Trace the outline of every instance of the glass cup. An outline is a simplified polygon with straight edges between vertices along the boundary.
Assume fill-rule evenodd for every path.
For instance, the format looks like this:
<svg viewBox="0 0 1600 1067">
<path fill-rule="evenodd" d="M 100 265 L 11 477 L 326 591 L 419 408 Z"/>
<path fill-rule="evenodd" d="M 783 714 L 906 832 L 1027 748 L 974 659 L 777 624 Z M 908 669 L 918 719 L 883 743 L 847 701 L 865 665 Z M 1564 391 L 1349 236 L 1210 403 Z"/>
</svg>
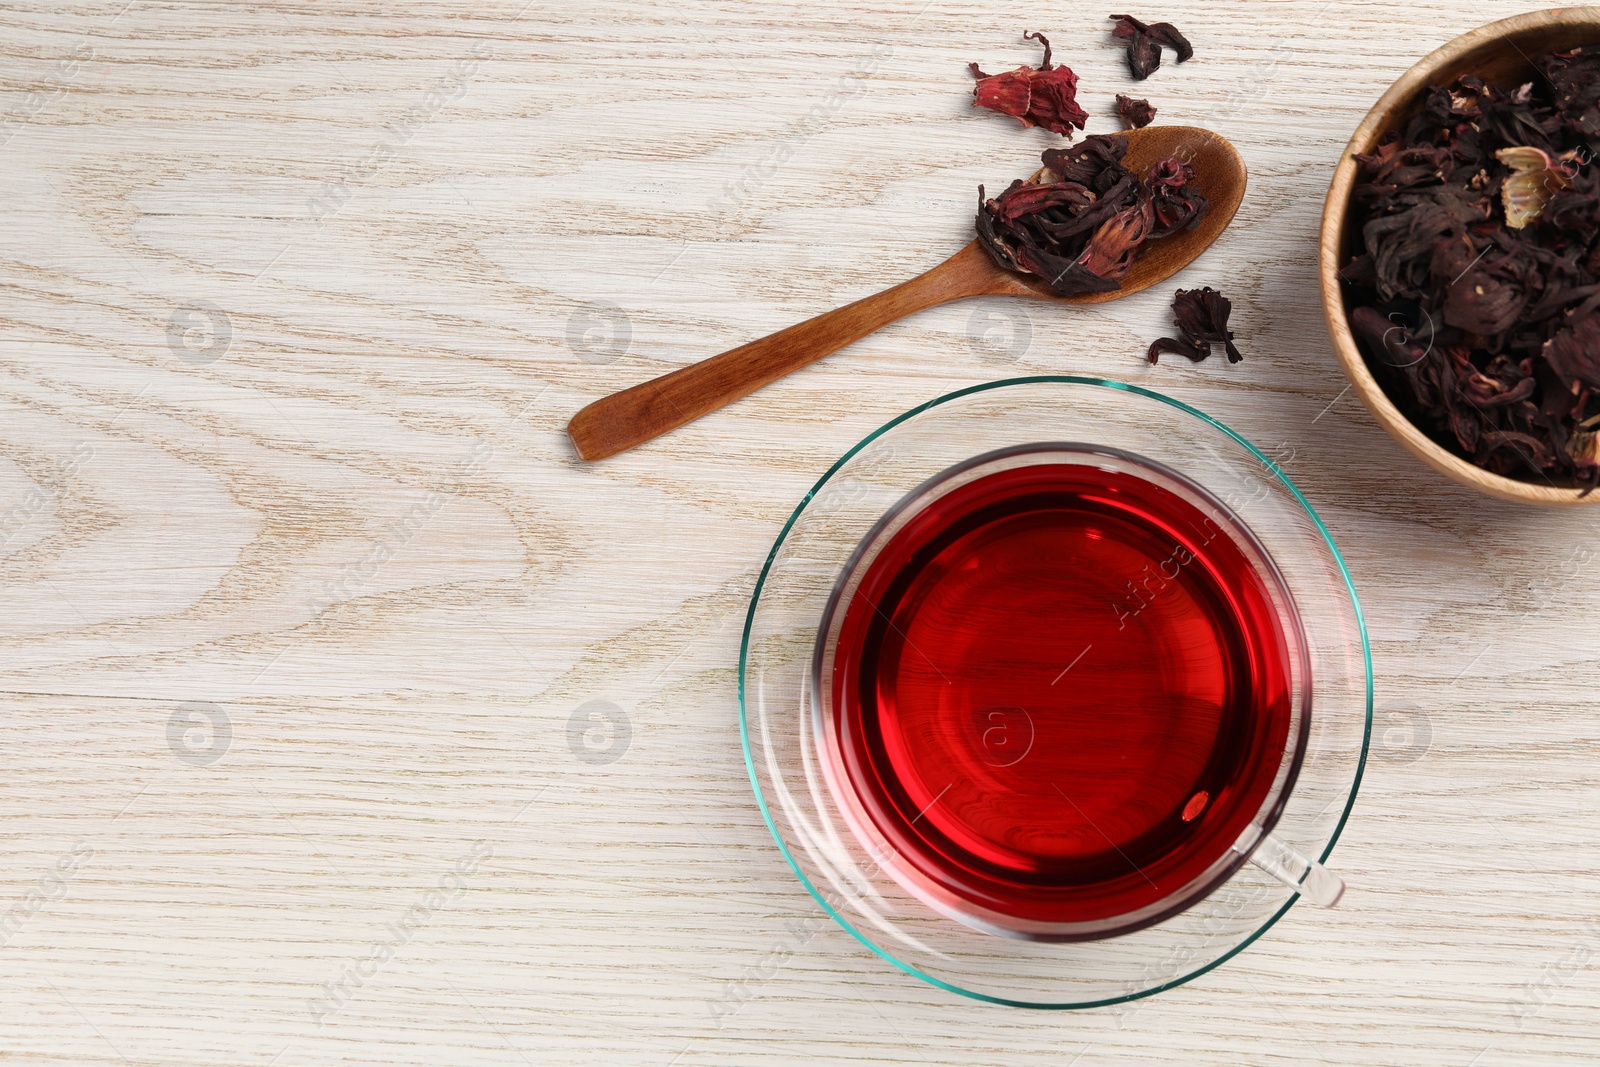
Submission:
<svg viewBox="0 0 1600 1067">
<path fill-rule="evenodd" d="M 1343 885 L 1324 865 L 1346 821 L 1364 767 L 1371 715 L 1370 653 L 1355 591 L 1329 532 L 1282 468 L 1297 459 L 1287 444 L 1264 451 L 1190 404 L 1136 386 L 1081 377 L 1041 376 L 986 384 L 939 397 L 887 423 L 847 452 L 802 499 L 776 540 L 752 597 L 740 652 L 741 735 L 757 802 L 779 848 L 802 884 L 839 924 L 889 963 L 940 988 L 996 1003 L 1052 1009 L 1123 1003 L 1181 983 L 1217 965 L 1258 938 L 1302 896 L 1328 906 L 1338 901 Z M 909 518 L 920 500 L 951 490 L 981 464 L 1031 462 L 1062 443 L 1130 463 L 1216 517 L 1286 609 L 1281 628 L 1291 652 L 1292 727 L 1272 783 L 1245 826 L 1197 877 L 1139 915 L 1080 927 L 1018 921 L 1015 915 L 973 909 L 964 896 L 945 897 L 853 801 L 854 787 L 840 776 L 825 649 L 850 585 L 888 525 Z"/>
<path fill-rule="evenodd" d="M 1344 889 L 1338 876 L 1271 834 L 1302 765 L 1311 719 L 1310 657 L 1294 594 L 1262 543 L 1233 510 L 1191 479 L 1150 459 L 1105 446 L 1056 442 L 1011 446 L 959 462 L 911 490 L 872 527 L 842 570 L 819 626 L 812 670 L 812 723 L 824 777 L 851 831 L 884 873 L 935 910 L 982 931 L 1045 941 L 1085 940 L 1126 934 L 1182 911 L 1221 885 L 1247 860 L 1323 907 L 1336 905 Z M 1161 505 L 1147 553 L 1119 544 L 1092 568 L 1068 556 L 1074 544 L 1093 549 L 1124 524 L 1121 517 Z M 1234 629 L 1224 605 L 1250 599 L 1258 632 L 1238 631 L 1234 650 L 1204 644 L 1212 623 Z M 970 528 L 1007 495 L 1021 504 L 1010 519 Z M 1254 686 L 1229 658 L 1279 668 Z M 1054 520 L 1062 555 L 1040 559 Z M 1009 540 L 1027 558 L 995 561 Z M 1225 564 L 1235 569 L 1223 587 L 1209 571 Z M 1196 576 L 1197 598 L 1179 582 Z"/>
</svg>

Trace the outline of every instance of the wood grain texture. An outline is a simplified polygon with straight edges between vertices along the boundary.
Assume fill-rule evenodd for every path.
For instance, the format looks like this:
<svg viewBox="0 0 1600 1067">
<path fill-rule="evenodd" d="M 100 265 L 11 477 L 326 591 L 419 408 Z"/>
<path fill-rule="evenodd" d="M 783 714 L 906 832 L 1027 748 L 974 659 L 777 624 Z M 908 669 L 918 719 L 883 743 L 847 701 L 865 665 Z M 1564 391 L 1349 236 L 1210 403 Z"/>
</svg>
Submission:
<svg viewBox="0 0 1600 1067">
<path fill-rule="evenodd" d="M 1221 242 L 1173 283 L 1228 291 L 1246 361 L 1144 364 L 1143 347 L 1170 328 L 1164 291 L 1083 309 L 989 297 L 921 312 L 683 431 L 596 466 L 577 462 L 562 427 L 584 403 L 918 274 L 965 243 L 977 187 L 1029 172 L 1050 137 L 969 107 L 968 60 L 996 70 L 1038 58 L 1022 31 L 1042 28 L 1080 77 L 1093 131 L 1114 129 L 1112 98 L 1133 85 L 1096 12 L 1004 12 L 956 0 L 641 3 L 55 2 L 0 5 L 0 154 L 8 181 L 0 342 L 0 678 L 11 734 L 0 804 L 0 1047 L 16 1063 L 129 1064 L 1334 1064 L 1579 1064 L 1600 1059 L 1600 848 L 1590 828 L 1600 795 L 1600 710 L 1594 703 L 1600 536 L 1587 509 L 1534 509 L 1484 498 L 1415 462 L 1351 397 L 1320 320 L 1315 263 L 1318 213 L 1335 160 L 1366 109 L 1412 61 L 1456 34 L 1522 8 L 1503 2 L 1170 2 L 1147 13 L 1183 27 L 1198 54 L 1138 85 L 1166 121 L 1214 128 L 1242 150 L 1252 190 Z M 968 1003 L 899 974 L 826 922 L 782 862 L 752 801 L 738 745 L 735 669 L 742 614 L 760 563 L 793 504 L 843 450 L 909 405 L 975 382 L 1029 373 L 1095 373 L 1150 385 L 1215 413 L 1281 459 L 1344 547 L 1371 624 L 1381 726 L 1363 793 L 1333 861 L 1352 887 L 1337 911 L 1296 910 L 1247 952 L 1190 985 L 1120 1008 L 1051 1016 Z"/>
</svg>

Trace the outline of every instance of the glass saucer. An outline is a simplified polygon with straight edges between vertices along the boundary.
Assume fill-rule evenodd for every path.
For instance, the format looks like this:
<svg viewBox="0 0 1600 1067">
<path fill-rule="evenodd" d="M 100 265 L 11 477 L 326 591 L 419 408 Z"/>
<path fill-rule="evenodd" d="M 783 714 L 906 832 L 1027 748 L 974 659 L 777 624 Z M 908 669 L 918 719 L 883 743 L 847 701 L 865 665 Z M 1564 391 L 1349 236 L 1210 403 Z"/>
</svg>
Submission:
<svg viewBox="0 0 1600 1067">
<path fill-rule="evenodd" d="M 811 489 L 780 532 L 756 585 L 746 620 L 740 659 L 741 736 L 756 798 L 771 832 L 794 872 L 827 913 L 884 960 L 936 986 L 977 999 L 1016 1006 L 1062 1009 L 1116 1004 L 1173 987 L 1217 966 L 1257 939 L 1300 898 L 1292 889 L 1254 865 L 1241 865 L 1220 886 L 1184 910 L 1137 930 L 1102 939 L 1066 942 L 1020 940 L 977 929 L 938 912 L 895 880 L 857 837 L 829 785 L 813 724 L 813 657 L 830 596 L 857 547 L 881 519 L 926 481 L 979 455 L 1034 444 L 1071 441 L 1146 458 L 1201 486 L 1243 522 L 1271 556 L 1298 607 L 1309 659 L 1312 712 L 1301 767 L 1272 834 L 1301 853 L 1326 863 L 1354 801 L 1365 760 L 1371 721 L 1370 649 L 1356 594 L 1342 559 L 1318 516 L 1275 463 L 1228 427 L 1186 404 L 1137 386 L 1083 377 L 1041 376 L 989 383 L 945 395 L 897 417 L 849 450 Z"/>
</svg>

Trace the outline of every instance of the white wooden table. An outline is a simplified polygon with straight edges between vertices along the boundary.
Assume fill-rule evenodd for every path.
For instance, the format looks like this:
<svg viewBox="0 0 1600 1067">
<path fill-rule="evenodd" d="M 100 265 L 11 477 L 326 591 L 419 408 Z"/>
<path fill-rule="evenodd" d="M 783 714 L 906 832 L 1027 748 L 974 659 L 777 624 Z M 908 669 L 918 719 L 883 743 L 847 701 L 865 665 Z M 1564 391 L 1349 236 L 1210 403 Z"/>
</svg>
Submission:
<svg viewBox="0 0 1600 1067">
<path fill-rule="evenodd" d="M 968 60 L 995 71 L 1038 58 L 1022 31 L 1043 29 L 1080 76 L 1093 132 L 1111 130 L 1111 97 L 1133 85 L 1097 8 L 1008 9 L 954 0 L 777 3 L 536 0 L 387 4 L 366 0 L 19 0 L 0 12 L 4 262 L 0 336 L 0 659 L 8 772 L 1 781 L 0 1048 L 8 1062 L 95 1064 L 1325 1064 L 1468 1065 L 1590 1063 L 1600 1057 L 1600 713 L 1593 690 L 1600 630 L 1600 509 L 1524 510 L 1471 495 L 1410 460 L 1347 394 L 1321 327 L 1312 266 L 1315 228 L 1331 166 L 1360 115 L 1403 68 L 1448 37 L 1526 6 L 1510 2 L 1171 1 L 1133 13 L 1178 23 L 1198 53 L 1137 87 L 1168 121 L 1207 125 L 1235 141 L 1253 170 L 1249 197 L 1224 241 L 1176 281 L 1229 292 L 1246 362 L 1144 365 L 1137 353 L 1169 326 L 1163 291 L 1088 310 L 980 300 L 925 312 L 686 430 L 602 465 L 578 464 L 561 428 L 583 402 L 855 298 L 928 267 L 965 241 L 977 189 L 1027 172 L 1052 137 L 969 107 Z M 1352 888 L 1336 912 L 1300 908 L 1222 969 L 1128 1009 L 1046 1014 L 970 1003 L 899 974 L 827 922 L 787 869 L 756 812 L 739 750 L 734 668 L 743 613 L 758 566 L 797 497 L 851 443 L 909 405 L 981 380 L 1052 371 L 1116 376 L 1189 398 L 1282 455 L 1345 549 L 1370 619 L 1381 717 L 1373 764 L 1335 860 Z"/>
</svg>

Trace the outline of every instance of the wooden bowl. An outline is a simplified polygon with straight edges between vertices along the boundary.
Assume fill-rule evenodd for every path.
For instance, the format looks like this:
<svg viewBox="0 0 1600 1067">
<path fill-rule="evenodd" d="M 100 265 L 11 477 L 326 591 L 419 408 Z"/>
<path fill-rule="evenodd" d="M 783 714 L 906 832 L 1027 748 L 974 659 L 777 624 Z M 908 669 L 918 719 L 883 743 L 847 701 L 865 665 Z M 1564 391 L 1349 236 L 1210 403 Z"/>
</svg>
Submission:
<svg viewBox="0 0 1600 1067">
<path fill-rule="evenodd" d="M 1357 128 L 1338 165 L 1326 199 L 1320 232 L 1319 269 L 1324 314 L 1334 348 L 1353 389 L 1376 419 L 1403 447 L 1435 470 L 1463 484 L 1502 499 L 1537 504 L 1600 503 L 1600 490 L 1582 498 L 1570 482 L 1528 481 L 1494 474 L 1445 449 L 1412 424 L 1388 397 L 1373 376 L 1349 327 L 1347 307 L 1336 270 L 1349 258 L 1351 197 L 1359 169 L 1353 155 L 1372 151 L 1387 132 L 1403 125 L 1417 111 L 1422 91 L 1429 86 L 1449 84 L 1461 75 L 1474 74 L 1493 84 L 1511 87 L 1539 77 L 1530 60 L 1544 53 L 1587 44 L 1600 44 L 1600 6 L 1584 6 L 1538 11 L 1494 22 L 1457 37 L 1418 62 L 1392 85 Z"/>
</svg>

